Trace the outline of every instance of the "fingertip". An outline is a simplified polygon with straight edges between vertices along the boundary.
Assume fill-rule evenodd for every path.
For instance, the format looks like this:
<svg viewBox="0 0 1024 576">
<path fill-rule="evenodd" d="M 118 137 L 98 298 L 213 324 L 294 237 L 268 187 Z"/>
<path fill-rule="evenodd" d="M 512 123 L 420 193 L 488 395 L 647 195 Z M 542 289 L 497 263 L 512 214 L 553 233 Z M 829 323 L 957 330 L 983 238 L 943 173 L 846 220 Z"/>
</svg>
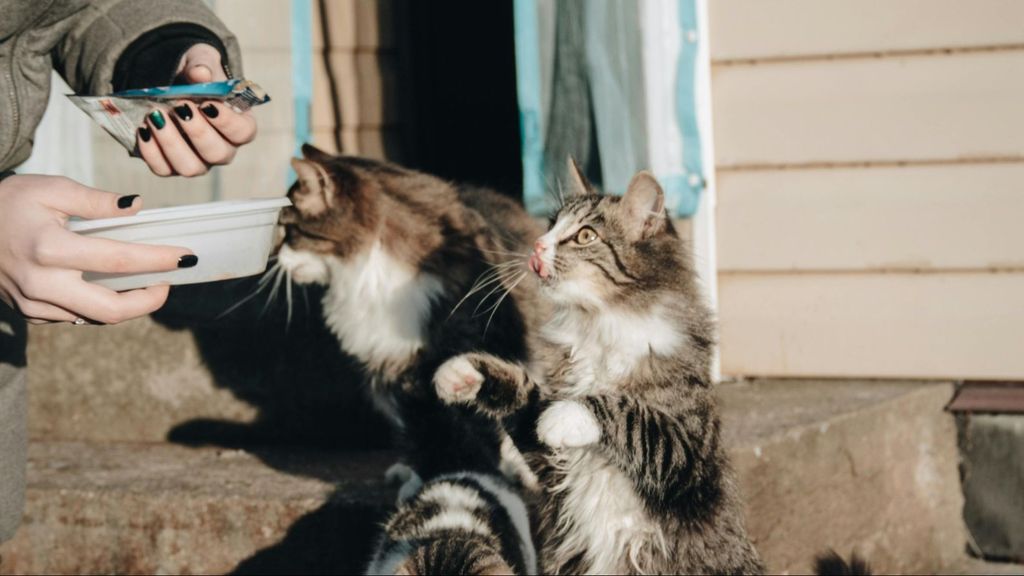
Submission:
<svg viewBox="0 0 1024 576">
<path fill-rule="evenodd" d="M 205 83 L 213 81 L 213 72 L 208 66 L 200 64 L 190 67 L 186 75 L 187 79 L 192 83 Z"/>
<path fill-rule="evenodd" d="M 152 297 L 152 301 L 153 307 L 151 312 L 161 308 L 166 302 L 169 295 L 170 285 L 168 284 L 160 284 L 144 289 L 149 292 Z"/>
<path fill-rule="evenodd" d="M 220 107 L 216 102 L 211 101 L 207 101 L 201 105 L 200 109 L 205 116 L 210 119 L 215 119 L 219 117 L 221 112 Z"/>
<path fill-rule="evenodd" d="M 220 102 L 209 101 L 201 105 L 200 109 L 210 122 L 228 141 L 237 146 L 247 144 L 255 138 L 258 128 L 258 124 L 250 109 L 244 112 L 238 112 Z"/>
<path fill-rule="evenodd" d="M 117 200 L 117 205 L 119 209 L 123 210 L 125 214 L 133 214 L 139 211 L 142 206 L 142 197 L 138 194 L 132 194 L 128 195 L 122 195 Z"/>
</svg>

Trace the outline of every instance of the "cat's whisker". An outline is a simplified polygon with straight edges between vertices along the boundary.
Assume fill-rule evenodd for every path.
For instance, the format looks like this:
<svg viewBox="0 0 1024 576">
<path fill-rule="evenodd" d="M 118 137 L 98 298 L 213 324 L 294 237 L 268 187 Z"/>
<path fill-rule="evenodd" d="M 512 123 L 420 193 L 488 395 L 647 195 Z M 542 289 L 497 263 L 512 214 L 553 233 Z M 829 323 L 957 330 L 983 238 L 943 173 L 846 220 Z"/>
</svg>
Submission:
<svg viewBox="0 0 1024 576">
<path fill-rule="evenodd" d="M 517 282 L 522 279 L 512 275 L 502 279 L 502 282 L 492 288 L 480 301 L 473 311 L 474 316 L 481 316 L 491 311 L 492 307 L 488 305 L 488 301 L 493 295 L 501 293 L 504 288 L 506 293 L 510 289 L 509 287 L 512 282 Z M 481 313 L 479 310 L 487 305 Z M 525 271 L 519 274 L 527 274 Z"/>
<path fill-rule="evenodd" d="M 455 313 L 462 304 L 472 296 L 489 287 L 501 282 L 502 278 L 500 274 L 495 273 L 483 281 L 479 282 L 473 286 L 453 308 L 449 314 L 449 318 Z"/>
<path fill-rule="evenodd" d="M 280 264 L 276 263 L 274 265 L 270 266 L 267 270 L 262 276 L 259 282 L 260 287 L 263 287 L 270 283 L 276 276 Z"/>
<path fill-rule="evenodd" d="M 500 292 L 504 288 L 506 288 L 508 282 L 513 276 L 499 278 L 500 282 L 493 286 L 489 292 L 482 297 L 473 311 L 474 316 L 486 303 L 488 299 L 493 295 Z M 522 272 L 522 274 L 526 274 L 526 272 Z"/>
<path fill-rule="evenodd" d="M 518 252 L 505 250 L 487 249 L 481 248 L 480 251 L 482 252 L 500 255 L 506 255 L 522 257 L 529 257 L 529 254 L 524 252 Z"/>
<path fill-rule="evenodd" d="M 268 278 L 272 277 L 276 269 L 279 265 L 275 263 L 273 267 L 272 265 L 262 276 L 255 289 L 249 294 L 237 302 L 226 309 L 217 316 L 216 319 L 222 319 L 237 309 L 257 296 L 261 291 L 267 287 Z"/>
<path fill-rule="evenodd" d="M 216 318 L 219 320 L 225 317 L 258 295 L 265 287 L 265 285 L 259 285 L 256 289 L 246 296 L 220 313 Z"/>
<path fill-rule="evenodd" d="M 522 272 L 518 278 L 514 282 L 497 301 L 492 308 L 484 329 L 484 335 L 486 335 L 490 324 L 494 316 L 502 303 L 508 296 L 522 281 L 528 274 L 528 272 Z"/>
<path fill-rule="evenodd" d="M 281 286 L 282 280 L 285 272 L 282 266 L 275 266 L 275 272 L 273 284 L 267 300 L 259 316 L 262 316 L 266 314 L 272 304 L 276 299 Z"/>
<path fill-rule="evenodd" d="M 284 270 L 286 302 L 287 307 L 286 318 L 286 333 L 290 325 L 292 317 L 292 305 L 293 301 L 292 292 L 292 281 L 290 273 L 288 270 Z"/>
<path fill-rule="evenodd" d="M 475 294 L 497 282 L 501 282 L 503 273 L 506 271 L 500 267 L 503 265 L 497 265 L 491 267 L 480 275 L 477 280 L 453 308 L 448 317 L 449 319 L 453 315 L 464 302 Z"/>
</svg>

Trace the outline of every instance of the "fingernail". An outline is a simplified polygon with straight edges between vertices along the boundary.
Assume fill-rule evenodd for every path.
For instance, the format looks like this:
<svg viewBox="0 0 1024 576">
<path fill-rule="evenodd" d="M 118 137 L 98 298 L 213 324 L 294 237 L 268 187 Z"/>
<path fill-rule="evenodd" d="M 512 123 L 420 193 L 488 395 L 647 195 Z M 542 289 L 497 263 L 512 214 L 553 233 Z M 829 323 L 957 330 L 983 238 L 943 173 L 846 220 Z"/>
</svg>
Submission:
<svg viewBox="0 0 1024 576">
<path fill-rule="evenodd" d="M 144 142 L 149 142 L 151 138 L 151 133 L 149 129 L 145 127 L 139 127 L 138 131 L 140 139 Z"/>
<path fill-rule="evenodd" d="M 175 107 L 174 110 L 175 114 L 184 121 L 188 121 L 192 119 L 193 115 L 191 108 L 186 104 L 182 104 Z"/>
<path fill-rule="evenodd" d="M 198 256 L 191 254 L 185 255 L 179 258 L 177 266 L 179 268 L 188 268 L 193 267 L 197 264 L 198 260 Z"/>
<path fill-rule="evenodd" d="M 166 124 L 166 120 L 163 114 L 160 110 L 155 110 L 148 114 L 151 123 L 157 130 L 162 129 Z"/>
<path fill-rule="evenodd" d="M 207 117 L 212 118 L 216 118 L 219 114 L 219 109 L 212 104 L 208 104 L 200 109 Z"/>
<path fill-rule="evenodd" d="M 133 194 L 131 195 L 125 195 L 118 198 L 117 204 L 120 209 L 126 209 L 130 208 L 133 204 L 135 199 L 140 196 L 137 194 Z"/>
</svg>

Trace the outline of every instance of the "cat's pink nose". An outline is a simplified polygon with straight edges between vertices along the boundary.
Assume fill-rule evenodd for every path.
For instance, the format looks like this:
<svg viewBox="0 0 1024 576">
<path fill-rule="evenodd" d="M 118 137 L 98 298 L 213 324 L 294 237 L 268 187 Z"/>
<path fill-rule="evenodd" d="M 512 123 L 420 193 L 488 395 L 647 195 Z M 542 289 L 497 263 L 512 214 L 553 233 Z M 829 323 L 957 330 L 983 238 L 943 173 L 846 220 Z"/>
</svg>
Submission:
<svg viewBox="0 0 1024 576">
<path fill-rule="evenodd" d="M 545 269 L 542 256 L 545 250 L 545 246 L 542 241 L 539 240 L 534 243 L 534 250 L 529 259 L 529 266 L 534 273 L 543 278 L 547 277 L 548 271 Z"/>
<path fill-rule="evenodd" d="M 547 270 L 544 266 L 543 261 L 539 253 L 535 252 L 530 257 L 529 262 L 529 266 L 532 271 L 542 278 L 546 278 L 548 274 Z"/>
</svg>

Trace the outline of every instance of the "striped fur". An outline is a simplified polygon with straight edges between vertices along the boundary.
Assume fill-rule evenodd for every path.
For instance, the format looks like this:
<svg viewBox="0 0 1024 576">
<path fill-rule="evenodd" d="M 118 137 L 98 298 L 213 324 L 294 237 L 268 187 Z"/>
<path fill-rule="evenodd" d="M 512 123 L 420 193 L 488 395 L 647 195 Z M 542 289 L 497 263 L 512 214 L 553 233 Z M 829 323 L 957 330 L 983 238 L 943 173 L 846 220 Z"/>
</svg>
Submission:
<svg viewBox="0 0 1024 576">
<path fill-rule="evenodd" d="M 367 574 L 537 574 L 537 557 L 532 542 L 526 506 L 514 488 L 499 474 L 455 473 L 440 476 L 424 484 L 415 495 L 401 503 L 398 510 L 388 521 L 374 558 L 367 570 Z M 418 482 L 418 478 L 410 478 L 410 482 Z"/>
<path fill-rule="evenodd" d="M 650 573 L 761 573 L 764 567 L 745 532 L 738 493 L 721 442 L 719 418 L 709 376 L 714 331 L 710 314 L 704 306 L 687 255 L 664 210 L 662 190 L 650 175 L 637 175 L 623 199 L 596 195 L 578 174 L 573 174 L 577 194 L 566 202 L 547 233 L 539 238 L 530 265 L 541 279 L 543 297 L 554 305 L 553 317 L 540 331 L 542 343 L 529 369 L 487 353 L 469 353 L 442 366 L 434 380 L 440 397 L 450 402 L 470 404 L 483 414 L 504 421 L 539 476 L 544 496 L 536 514 L 542 572 L 558 574 L 585 573 L 645 574 Z M 467 362 L 477 374 L 463 374 L 462 382 L 475 384 L 452 391 L 454 380 L 443 378 L 446 366 Z"/>
</svg>

